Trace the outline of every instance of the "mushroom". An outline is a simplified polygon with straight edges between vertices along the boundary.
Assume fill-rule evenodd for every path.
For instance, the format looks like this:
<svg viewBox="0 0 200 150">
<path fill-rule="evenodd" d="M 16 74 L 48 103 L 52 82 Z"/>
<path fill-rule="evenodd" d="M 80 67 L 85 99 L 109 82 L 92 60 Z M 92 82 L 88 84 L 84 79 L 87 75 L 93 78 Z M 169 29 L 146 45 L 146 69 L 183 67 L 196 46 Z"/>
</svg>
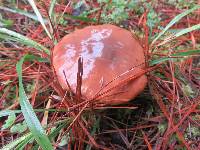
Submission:
<svg viewBox="0 0 200 150">
<path fill-rule="evenodd" d="M 67 35 L 56 45 L 53 51 L 53 65 L 59 82 L 63 88 L 63 89 L 68 90 L 68 85 L 65 80 L 67 80 L 73 92 L 75 92 L 77 84 L 78 60 L 81 56 L 83 60 L 83 70 L 81 92 L 83 97 L 90 99 L 100 92 L 105 91 L 120 83 L 121 81 L 130 77 L 139 72 L 144 71 L 144 61 L 145 63 L 144 51 L 142 47 L 137 40 L 133 37 L 132 33 L 126 30 L 116 26 L 108 24 L 104 24 L 106 25 L 89 26 L 82 29 L 75 30 L 74 32 Z M 129 81 L 124 85 L 114 88 L 109 92 L 105 94 L 108 95 L 98 101 L 101 103 L 113 105 L 123 103 L 128 101 L 136 97 L 139 93 L 143 91 L 147 83 L 147 78 L 143 73 L 142 75 L 133 80 Z"/>
</svg>

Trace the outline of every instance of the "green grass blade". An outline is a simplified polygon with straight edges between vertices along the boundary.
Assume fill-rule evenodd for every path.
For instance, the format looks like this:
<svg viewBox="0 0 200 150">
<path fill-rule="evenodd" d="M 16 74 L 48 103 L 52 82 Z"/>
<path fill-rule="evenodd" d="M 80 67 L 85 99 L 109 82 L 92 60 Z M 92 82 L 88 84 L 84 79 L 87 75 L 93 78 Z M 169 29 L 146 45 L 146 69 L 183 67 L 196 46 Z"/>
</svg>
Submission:
<svg viewBox="0 0 200 150">
<path fill-rule="evenodd" d="M 198 24 L 187 28 L 180 31 L 174 35 L 175 38 L 190 32 L 196 30 L 200 29 L 200 24 Z"/>
<path fill-rule="evenodd" d="M 11 150 L 15 149 L 16 146 L 25 140 L 33 136 L 31 135 L 33 134 L 29 133 L 25 135 L 21 137 L 20 137 L 17 139 L 11 142 L 0 149 L 1 150 Z"/>
<path fill-rule="evenodd" d="M 194 7 L 178 15 L 170 21 L 170 23 L 161 31 L 163 32 L 160 32 L 156 38 L 152 41 L 152 45 L 163 35 L 166 31 L 181 19 L 185 16 L 194 11 L 195 11 L 195 10 L 200 8 L 200 5 L 198 5 Z"/>
<path fill-rule="evenodd" d="M 21 110 L 1 110 L 0 113 L 0 118 L 3 117 L 8 116 L 12 114 L 16 114 L 21 113 Z M 46 112 L 44 111 L 53 112 L 69 112 L 65 109 L 58 109 L 60 110 L 54 109 L 34 109 L 34 112 Z"/>
<path fill-rule="evenodd" d="M 62 129 L 69 126 L 69 125 L 72 121 L 72 119 L 64 119 L 66 120 L 62 120 L 59 124 L 58 122 L 58 127 L 50 133 L 48 137 L 51 139 L 55 138 L 59 133 L 61 129 Z"/>
<path fill-rule="evenodd" d="M 0 113 L 0 118 L 6 116 L 13 115 L 11 114 L 21 113 L 21 111 L 19 110 L 1 110 Z"/>
<path fill-rule="evenodd" d="M 173 54 L 172 55 L 172 56 L 177 57 L 181 57 L 195 55 L 200 55 L 200 50 L 191 50 L 184 52 L 180 52 Z"/>
<path fill-rule="evenodd" d="M 150 66 L 151 66 L 164 62 L 169 60 L 173 58 L 165 57 L 163 58 L 162 58 L 150 61 Z"/>
<path fill-rule="evenodd" d="M 9 128 L 15 123 L 16 117 L 15 113 L 11 113 L 8 117 L 3 124 L 1 128 L 1 130 L 4 130 Z"/>
<path fill-rule="evenodd" d="M 17 14 L 15 13 L 22 15 L 23 15 L 36 21 L 39 21 L 37 16 L 35 14 L 29 13 L 26 11 L 20 9 L 12 8 L 12 9 L 7 7 L 1 6 L 0 5 L 0 10 L 2 10 L 14 13 Z M 48 20 L 43 18 L 43 20 L 45 24 L 49 22 L 46 21 Z"/>
<path fill-rule="evenodd" d="M 0 28 L 0 33 L 5 34 L 3 35 L 0 35 L 0 39 L 1 37 L 2 36 L 4 39 L 5 35 L 8 35 L 12 37 L 8 37 L 9 39 L 15 41 L 19 41 L 19 42 L 28 46 L 36 48 L 38 50 L 43 51 L 49 55 L 50 55 L 50 51 L 45 47 L 38 43 L 30 39 L 25 36 L 10 30 L 5 28 Z"/>
<path fill-rule="evenodd" d="M 13 26 L 14 22 L 13 20 L 0 18 L 0 27 L 7 27 L 8 28 Z"/>
<path fill-rule="evenodd" d="M 37 6 L 35 4 L 34 0 L 28 0 L 29 3 L 32 7 L 36 15 L 37 15 L 38 19 L 43 27 L 45 31 L 49 37 L 51 40 L 52 38 L 52 37 L 46 26 L 44 22 L 44 20 L 42 16 L 37 8 Z"/>
<path fill-rule="evenodd" d="M 159 46 L 167 43 L 176 38 L 185 34 L 193 31 L 196 30 L 200 29 L 200 24 L 198 24 L 191 27 L 187 27 L 189 28 L 183 29 L 181 30 L 176 33 L 169 35 L 171 36 L 166 37 L 164 41 L 157 45 Z"/>
<path fill-rule="evenodd" d="M 189 51 L 184 52 L 180 52 L 170 55 L 173 57 L 182 57 L 196 55 L 200 55 L 200 50 L 191 50 Z M 169 57 L 166 57 L 158 59 L 151 61 L 150 62 L 150 66 L 152 66 L 166 61 L 174 59 L 174 58 Z"/>
<path fill-rule="evenodd" d="M 53 15 L 53 11 L 56 1 L 57 0 L 52 0 L 51 3 L 49 10 L 49 15 L 51 19 Z"/>
<path fill-rule="evenodd" d="M 32 139 L 33 141 L 33 137 L 34 138 L 32 134 L 30 135 L 32 136 L 30 136 L 25 139 L 15 147 L 15 150 L 24 150 L 24 148 Z"/>
<path fill-rule="evenodd" d="M 22 112 L 28 127 L 39 145 L 44 149 L 42 150 L 53 150 L 53 148 L 50 142 L 50 141 L 45 133 L 45 132 L 40 123 L 27 97 L 23 86 L 22 79 L 22 66 L 23 62 L 27 60 L 27 59 L 31 60 L 32 58 L 31 59 L 30 55 L 25 55 L 25 56 L 21 58 L 19 62 L 17 63 L 16 68 L 18 76 L 19 84 L 19 100 Z"/>
</svg>

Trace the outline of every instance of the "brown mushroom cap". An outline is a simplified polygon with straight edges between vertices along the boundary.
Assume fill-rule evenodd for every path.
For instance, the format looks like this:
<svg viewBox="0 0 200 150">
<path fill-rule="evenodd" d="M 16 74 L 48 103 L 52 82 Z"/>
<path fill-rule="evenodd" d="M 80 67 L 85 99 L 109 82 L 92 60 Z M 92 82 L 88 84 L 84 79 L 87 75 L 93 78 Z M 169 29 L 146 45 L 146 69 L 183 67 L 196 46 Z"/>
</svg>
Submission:
<svg viewBox="0 0 200 150">
<path fill-rule="evenodd" d="M 113 25 L 106 24 L 106 25 L 89 26 L 79 30 L 77 30 L 72 33 L 65 36 L 55 47 L 53 51 L 53 65 L 57 75 L 59 81 L 61 85 L 64 89 L 68 89 L 65 77 L 62 71 L 65 71 L 66 77 L 73 91 L 75 92 L 76 86 L 76 80 L 78 69 L 78 61 L 79 57 L 83 57 L 83 68 L 82 85 L 81 90 L 83 96 L 89 99 L 95 96 L 96 93 L 106 84 L 118 76 L 132 68 L 135 67 L 134 69 L 118 79 L 109 84 L 104 90 L 108 89 L 120 82 L 121 80 L 129 77 L 134 74 L 136 74 L 144 68 L 144 65 L 139 66 L 137 65 L 144 64 L 145 60 L 144 55 L 144 51 L 140 44 L 133 36 L 129 31 Z M 99 101 L 105 104 L 117 104 L 121 103 L 126 102 L 138 95 L 145 88 L 147 81 L 146 75 L 143 75 L 138 78 L 121 87 L 116 88 L 107 94 L 111 95 L 106 97 Z"/>
</svg>

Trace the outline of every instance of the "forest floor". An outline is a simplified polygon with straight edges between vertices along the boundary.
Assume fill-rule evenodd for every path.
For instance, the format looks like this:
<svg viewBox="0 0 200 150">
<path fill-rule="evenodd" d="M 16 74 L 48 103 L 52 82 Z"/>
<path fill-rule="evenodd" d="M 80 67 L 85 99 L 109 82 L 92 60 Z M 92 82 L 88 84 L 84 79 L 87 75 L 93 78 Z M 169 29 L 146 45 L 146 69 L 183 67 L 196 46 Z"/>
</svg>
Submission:
<svg viewBox="0 0 200 150">
<path fill-rule="evenodd" d="M 150 1 L 144 0 L 139 1 L 129 0 L 96 0 L 92 1 L 86 0 L 75 1 L 53 0 L 24 1 L 12 0 L 0 0 L 0 149 L 4 150 L 19 149 L 24 149 L 29 150 L 42 148 L 47 150 L 54 149 L 60 150 L 63 149 L 97 149 L 138 150 L 163 150 L 168 149 L 183 150 L 187 149 L 192 150 L 196 150 L 200 149 L 200 23 L 200 3 L 196 0 L 154 0 Z M 131 31 L 139 40 L 145 51 L 148 85 L 142 93 L 134 99 L 127 103 L 115 106 L 107 106 L 95 107 L 91 103 L 86 101 L 75 104 L 67 101 L 72 97 L 62 89 L 57 80 L 51 63 L 52 57 L 52 51 L 56 43 L 64 36 L 79 28 L 91 25 L 108 24 L 113 24 Z"/>
</svg>

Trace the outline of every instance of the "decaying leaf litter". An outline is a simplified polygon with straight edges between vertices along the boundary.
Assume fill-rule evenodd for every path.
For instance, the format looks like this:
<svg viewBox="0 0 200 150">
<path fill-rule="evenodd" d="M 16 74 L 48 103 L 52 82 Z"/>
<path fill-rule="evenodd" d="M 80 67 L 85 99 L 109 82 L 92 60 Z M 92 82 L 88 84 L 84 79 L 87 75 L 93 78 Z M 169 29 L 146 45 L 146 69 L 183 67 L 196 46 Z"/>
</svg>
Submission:
<svg viewBox="0 0 200 150">
<path fill-rule="evenodd" d="M 0 52 L 1 58 L 0 75 L 0 89 L 1 125 L 5 127 L 6 122 L 9 127 L 1 131 L 1 147 L 6 146 L 10 149 L 13 147 L 21 148 L 25 146 L 29 149 L 40 147 L 47 149 L 51 147 L 58 148 L 62 146 L 67 146 L 76 149 L 90 148 L 131 149 L 176 149 L 184 147 L 188 149 L 198 149 L 199 145 L 199 52 L 199 6 L 194 3 L 181 2 L 177 3 L 163 2 L 141 2 L 127 5 L 125 1 L 96 2 L 86 1 L 78 3 L 74 3 L 70 1 L 68 3 L 52 1 L 44 1 L 35 2 L 36 7 L 43 18 L 38 17 L 37 10 L 33 10 L 30 4 L 32 1 L 17 4 L 17 10 L 14 2 L 3 1 L 1 8 L 1 26 L 0 31 L 1 45 Z M 89 100 L 74 104 L 71 100 L 73 96 L 63 91 L 56 79 L 51 63 L 50 55 L 55 43 L 65 35 L 79 28 L 90 25 L 101 24 L 103 23 L 110 23 L 125 27 L 130 31 L 137 35 L 146 51 L 146 60 L 149 87 L 136 99 L 126 104 L 117 106 L 93 106 Z M 31 129 L 35 125 L 28 125 L 34 111 L 39 122 L 42 121 L 42 127 L 46 134 L 40 134 L 41 130 L 34 135 Z M 23 93 L 24 88 L 27 99 L 33 108 L 28 119 L 25 117 L 25 113 L 30 111 L 29 107 L 24 113 L 20 98 L 20 91 Z M 25 118 L 28 128 L 22 133 L 11 132 L 16 125 L 23 122 Z M 16 73 L 16 65 L 22 58 L 26 59 L 21 68 L 22 75 Z M 50 144 L 43 145 L 40 140 L 49 140 Z M 5 7 L 18 12 L 5 11 Z M 19 84 L 21 76 L 23 85 L 20 88 Z M 36 18 L 36 20 L 29 19 L 30 14 Z M 120 15 L 116 19 L 116 16 L 119 12 L 124 12 Z M 15 114 L 16 118 L 13 123 L 13 114 Z M 34 138 L 38 142 L 31 142 Z M 141 6 L 136 8 L 132 6 Z M 48 21 L 50 17 L 52 21 Z"/>
</svg>

